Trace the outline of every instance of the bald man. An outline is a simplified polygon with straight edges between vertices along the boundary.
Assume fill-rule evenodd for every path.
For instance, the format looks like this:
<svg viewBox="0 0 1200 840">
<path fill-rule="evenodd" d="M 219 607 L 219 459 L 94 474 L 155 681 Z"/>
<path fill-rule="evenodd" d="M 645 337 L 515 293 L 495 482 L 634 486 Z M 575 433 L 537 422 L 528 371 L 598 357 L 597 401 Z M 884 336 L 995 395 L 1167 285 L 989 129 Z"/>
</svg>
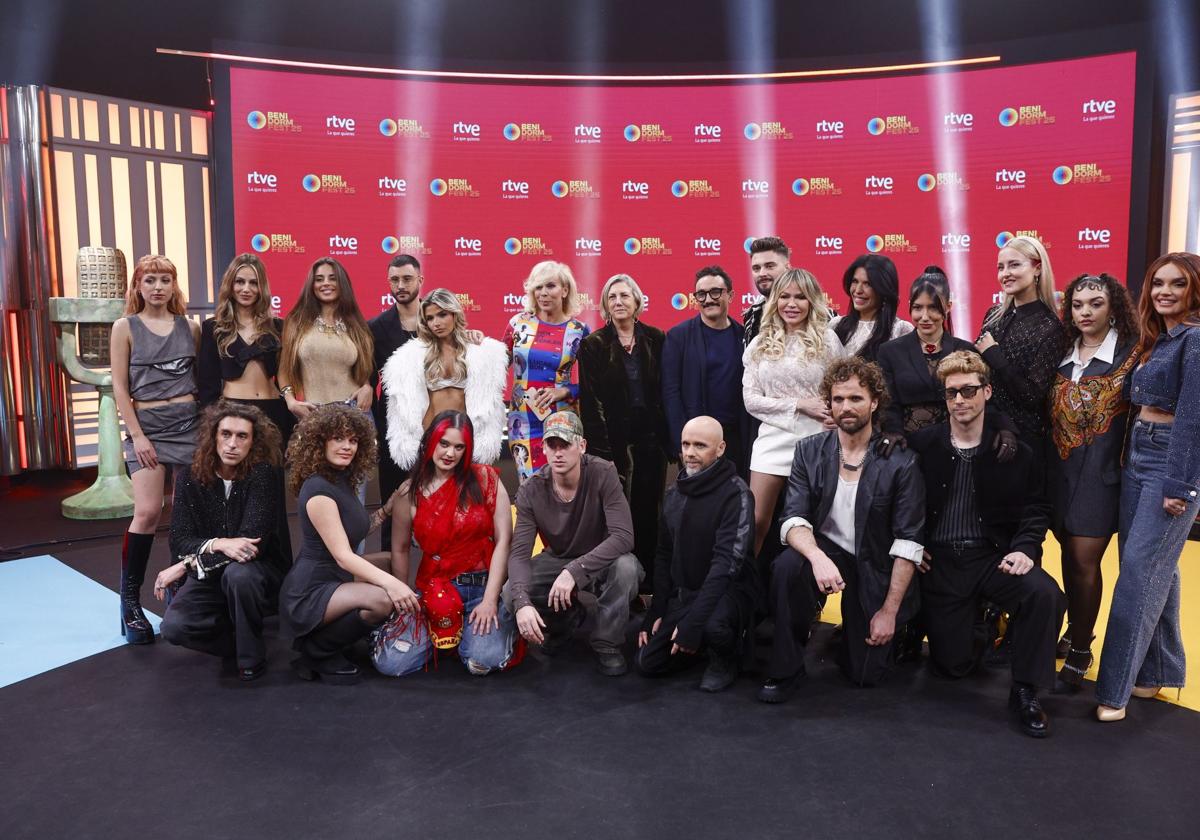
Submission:
<svg viewBox="0 0 1200 840">
<path fill-rule="evenodd" d="M 731 461 L 726 459 L 721 424 L 713 417 L 699 416 L 684 424 L 681 437 L 682 471 L 665 496 L 655 563 L 654 596 L 638 640 L 637 669 L 647 677 L 686 668 L 705 654 L 709 663 L 698 687 L 711 693 L 726 689 L 736 677 L 753 603 L 753 568 L 754 504 L 752 495 Z"/>
</svg>

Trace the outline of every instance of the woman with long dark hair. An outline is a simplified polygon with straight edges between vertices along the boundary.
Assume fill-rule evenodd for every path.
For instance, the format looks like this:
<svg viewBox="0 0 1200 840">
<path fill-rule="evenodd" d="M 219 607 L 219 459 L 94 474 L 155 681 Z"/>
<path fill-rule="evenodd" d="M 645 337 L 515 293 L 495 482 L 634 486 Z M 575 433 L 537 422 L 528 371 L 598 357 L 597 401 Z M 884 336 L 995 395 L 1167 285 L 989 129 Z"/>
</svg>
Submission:
<svg viewBox="0 0 1200 840">
<path fill-rule="evenodd" d="M 109 344 L 114 398 L 126 428 L 125 459 L 133 485 L 134 511 L 123 544 L 120 589 L 121 631 L 128 644 L 148 644 L 154 642 L 154 632 L 141 607 L 140 592 L 169 481 L 175 468 L 189 466 L 194 455 L 198 422 L 195 370 L 199 326 L 186 318 L 187 304 L 173 263 L 162 255 L 147 255 L 137 260 L 127 294 L 125 316 L 114 323 Z"/>
<path fill-rule="evenodd" d="M 1138 411 L 1127 443 L 1121 490 L 1119 522 L 1120 572 L 1113 594 L 1096 687 L 1100 721 L 1122 720 L 1129 697 L 1153 697 L 1164 687 L 1182 687 L 1187 674 L 1179 619 L 1180 597 L 1179 558 L 1200 506 L 1200 371 L 1200 255 L 1171 252 L 1156 259 L 1147 270 L 1137 309 L 1141 337 L 1136 351 L 1139 365 L 1131 375 L 1130 400 Z"/>
<path fill-rule="evenodd" d="M 244 253 L 235 257 L 226 268 L 218 290 L 214 316 L 203 323 L 197 366 L 200 405 L 205 408 L 221 399 L 256 406 L 279 428 L 285 448 L 296 422 L 275 382 L 279 362 L 283 321 L 271 314 L 271 294 L 265 264 L 256 254 Z"/>
<path fill-rule="evenodd" d="M 409 480 L 401 486 L 393 511 L 391 574 L 398 580 L 409 578 L 410 550 L 413 541 L 423 551 L 415 580 L 421 606 L 420 614 L 399 614 L 373 634 L 372 655 L 377 670 L 398 677 L 423 668 L 433 650 L 458 647 L 458 655 L 470 674 L 483 675 L 511 667 L 521 655 L 514 616 L 501 601 L 512 531 L 511 509 L 508 496 L 494 467 L 473 463 L 474 426 L 466 413 L 450 409 L 435 416 L 423 435 Z"/>
<path fill-rule="evenodd" d="M 299 299 L 285 319 L 277 379 L 290 411 L 301 420 L 317 406 L 330 403 L 354 405 L 364 411 L 369 410 L 373 399 L 373 389 L 370 380 L 374 372 L 373 337 L 356 301 L 347 272 L 339 261 L 331 257 L 322 257 L 312 264 Z"/>
<path fill-rule="evenodd" d="M 1050 459 L 1054 531 L 1062 549 L 1063 581 L 1068 600 L 1068 626 L 1059 645 L 1059 656 L 1065 660 L 1058 677 L 1069 690 L 1077 690 L 1092 663 L 1091 643 L 1102 594 L 1101 560 L 1118 525 L 1120 494 L 1121 454 L 1127 427 L 1130 400 L 1123 394 L 1125 382 L 1135 366 L 1138 329 L 1128 292 L 1117 279 L 1106 274 L 1095 276 L 1085 274 L 1075 278 L 1066 288 L 1062 316 L 1065 351 L 1051 392 L 1050 421 L 1056 457 Z"/>
<path fill-rule="evenodd" d="M 876 254 L 863 254 L 853 261 L 843 274 L 843 286 L 852 307 L 846 315 L 834 317 L 829 324 L 849 354 L 858 356 L 868 361 L 874 361 L 881 344 L 913 331 L 913 324 L 898 318 L 899 282 L 897 270 L 891 258 Z"/>
<path fill-rule="evenodd" d="M 611 276 L 602 289 L 599 305 L 607 324 L 584 339 L 579 348 L 578 361 L 581 418 L 588 443 L 588 453 L 613 462 L 633 514 L 634 552 L 647 573 L 641 584 L 642 593 L 653 593 L 652 576 L 669 452 L 668 434 L 661 392 L 661 367 L 664 332 L 639 320 L 645 299 L 636 281 L 626 273 Z"/>
<path fill-rule="evenodd" d="M 390 554 L 360 555 L 351 547 L 361 543 L 369 531 L 369 517 L 356 492 L 377 462 L 375 429 L 369 415 L 357 408 L 337 404 L 312 408 L 299 424 L 288 448 L 289 489 L 298 495 L 298 512 L 302 535 L 301 550 L 282 585 L 280 596 L 280 623 L 294 638 L 294 648 L 302 655 L 291 664 L 300 678 L 345 684 L 358 681 L 358 668 L 345 656 L 348 649 L 396 611 L 415 613 L 419 608 L 417 598 L 406 582 L 385 571 Z"/>
</svg>

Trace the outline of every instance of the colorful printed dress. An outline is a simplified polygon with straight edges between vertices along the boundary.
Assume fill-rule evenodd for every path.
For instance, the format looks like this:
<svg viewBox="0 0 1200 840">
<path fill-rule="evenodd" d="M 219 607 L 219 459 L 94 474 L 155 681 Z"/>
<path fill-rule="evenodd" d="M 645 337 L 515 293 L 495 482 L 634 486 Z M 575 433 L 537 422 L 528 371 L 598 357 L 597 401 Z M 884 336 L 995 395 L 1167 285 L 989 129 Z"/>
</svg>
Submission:
<svg viewBox="0 0 1200 840">
<path fill-rule="evenodd" d="M 590 333 L 588 326 L 575 317 L 558 324 L 549 324 L 524 311 L 513 317 L 506 330 L 503 341 L 509 351 L 513 372 L 513 384 L 507 417 L 509 446 L 516 464 L 520 480 L 524 482 L 546 463 L 542 448 L 542 419 L 525 402 L 525 393 L 529 388 L 564 387 L 570 392 L 568 398 L 557 402 L 552 411 L 568 410 L 578 413 L 578 385 L 571 383 L 571 373 L 581 341 Z"/>
</svg>

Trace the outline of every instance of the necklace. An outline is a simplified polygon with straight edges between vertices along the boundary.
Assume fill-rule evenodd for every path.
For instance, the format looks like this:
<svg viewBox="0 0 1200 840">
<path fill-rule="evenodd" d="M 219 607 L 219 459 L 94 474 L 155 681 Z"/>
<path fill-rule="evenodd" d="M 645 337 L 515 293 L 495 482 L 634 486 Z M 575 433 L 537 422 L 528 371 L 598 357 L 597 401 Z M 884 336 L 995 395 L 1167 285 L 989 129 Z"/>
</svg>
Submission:
<svg viewBox="0 0 1200 840">
<path fill-rule="evenodd" d="M 978 453 L 978 446 L 962 448 L 954 438 L 953 431 L 950 435 L 952 446 L 960 458 L 968 462 L 974 459 Z M 970 450 L 970 454 L 966 453 Z"/>
<path fill-rule="evenodd" d="M 1091 348 L 1097 348 L 1103 345 L 1103 341 L 1094 344 L 1090 344 L 1081 341 L 1082 347 Z"/>
<path fill-rule="evenodd" d="M 567 504 L 572 503 L 578 491 L 578 486 L 575 491 L 571 493 L 569 497 L 565 496 L 563 492 L 562 493 L 552 479 L 552 488 L 555 495 L 560 501 Z"/>
<path fill-rule="evenodd" d="M 344 334 L 349 331 L 344 321 L 340 318 L 336 319 L 333 324 L 329 324 L 319 315 L 315 321 L 315 325 L 320 332 L 328 334 Z"/>
<path fill-rule="evenodd" d="M 843 456 L 841 444 L 839 438 L 837 445 L 838 456 L 842 468 L 848 471 L 857 471 L 862 467 L 870 452 L 870 447 L 868 446 L 859 462 L 855 464 L 847 463 Z"/>
</svg>

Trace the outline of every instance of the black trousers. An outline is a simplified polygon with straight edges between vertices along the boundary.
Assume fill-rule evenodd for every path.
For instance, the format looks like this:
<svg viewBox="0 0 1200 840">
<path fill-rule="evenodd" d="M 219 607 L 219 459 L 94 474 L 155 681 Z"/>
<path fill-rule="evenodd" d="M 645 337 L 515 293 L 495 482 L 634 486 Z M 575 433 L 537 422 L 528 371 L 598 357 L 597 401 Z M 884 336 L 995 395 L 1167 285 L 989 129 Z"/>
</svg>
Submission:
<svg viewBox="0 0 1200 840">
<path fill-rule="evenodd" d="M 775 632 L 767 673 L 768 678 L 783 679 L 804 671 L 804 656 L 812 622 L 825 599 L 817 587 L 811 563 L 789 546 L 772 563 L 768 599 L 769 607 L 775 623 Z M 835 660 L 845 676 L 857 686 L 878 685 L 896 665 L 896 639 L 884 646 L 867 645 L 871 615 L 867 615 L 861 604 L 858 571 L 856 558 L 821 535 L 817 535 L 818 545 L 834 562 L 846 586 L 841 593 L 842 633 L 835 652 Z"/>
<path fill-rule="evenodd" d="M 651 433 L 627 445 L 624 463 L 617 464 L 625 496 L 630 505 L 634 537 L 634 553 L 646 574 L 639 586 L 639 593 L 653 594 L 653 574 L 667 465 L 666 456 L 655 435 Z M 634 419 L 640 419 L 638 412 Z"/>
<path fill-rule="evenodd" d="M 750 598 L 733 586 L 721 597 L 705 625 L 702 636 L 702 645 L 696 656 L 683 653 L 671 655 L 672 635 L 675 629 L 686 617 L 692 605 L 672 599 L 657 631 L 651 635 L 646 645 L 639 649 L 635 662 L 640 673 L 647 676 L 661 675 L 687 668 L 696 662 L 700 656 L 710 652 L 719 657 L 727 659 L 739 659 L 751 612 Z"/>
<path fill-rule="evenodd" d="M 189 575 L 168 606 L 161 625 L 162 638 L 173 644 L 224 657 L 236 655 L 238 667 L 247 668 L 262 662 L 266 657 L 262 634 L 264 616 L 275 611 L 283 573 L 273 565 L 257 561 L 232 563 L 202 581 Z"/>
<path fill-rule="evenodd" d="M 380 504 L 385 504 L 392 494 L 408 477 L 408 471 L 401 468 L 394 463 L 387 448 L 387 443 L 381 433 L 379 452 L 379 465 L 378 474 L 380 494 Z M 391 550 L 391 536 L 392 526 L 391 517 L 384 519 L 380 529 L 380 550 L 386 552 Z"/>
<path fill-rule="evenodd" d="M 957 551 L 947 546 L 931 545 L 930 571 L 921 577 L 922 615 L 929 641 L 931 664 L 938 674 L 955 678 L 965 676 L 978 667 L 986 651 L 988 638 L 975 630 L 983 599 L 996 604 L 1011 616 L 1008 634 L 1012 641 L 1012 677 L 1014 681 L 1051 690 L 1055 679 L 1055 648 L 1067 601 L 1056 582 L 1041 568 L 1035 567 L 1023 576 L 1008 575 L 998 568 L 1004 553 L 989 547 Z"/>
<path fill-rule="evenodd" d="M 736 421 L 728 423 L 721 422 L 726 449 L 723 456 L 733 463 L 739 476 L 746 480 L 749 474 L 750 453 L 749 448 L 743 436 L 742 421 Z"/>
</svg>

